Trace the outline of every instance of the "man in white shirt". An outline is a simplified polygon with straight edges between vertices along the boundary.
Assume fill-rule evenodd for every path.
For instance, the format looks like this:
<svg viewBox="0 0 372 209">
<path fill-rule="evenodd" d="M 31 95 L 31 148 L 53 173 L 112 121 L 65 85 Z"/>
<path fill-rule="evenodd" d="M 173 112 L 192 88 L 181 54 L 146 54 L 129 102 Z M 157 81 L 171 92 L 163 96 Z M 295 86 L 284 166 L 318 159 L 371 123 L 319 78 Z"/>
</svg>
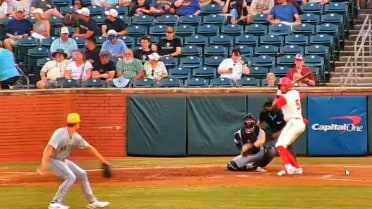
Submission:
<svg viewBox="0 0 372 209">
<path fill-rule="evenodd" d="M 232 56 L 233 57 L 224 59 L 220 64 L 217 70 L 218 74 L 220 74 L 220 77 L 224 78 L 228 78 L 233 80 L 235 81 L 241 79 L 242 75 L 249 75 L 250 71 L 249 67 L 244 62 L 241 58 L 241 53 L 239 48 L 237 48 L 232 51 Z"/>
</svg>

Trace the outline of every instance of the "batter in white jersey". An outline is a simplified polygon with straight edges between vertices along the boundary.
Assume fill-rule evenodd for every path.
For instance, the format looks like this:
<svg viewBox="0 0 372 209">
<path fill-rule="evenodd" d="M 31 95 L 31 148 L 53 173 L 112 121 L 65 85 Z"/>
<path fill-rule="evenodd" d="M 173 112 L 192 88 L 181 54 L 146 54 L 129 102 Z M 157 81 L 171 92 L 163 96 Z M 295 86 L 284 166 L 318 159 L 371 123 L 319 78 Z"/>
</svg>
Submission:
<svg viewBox="0 0 372 209">
<path fill-rule="evenodd" d="M 305 130 L 305 124 L 302 115 L 301 102 L 301 98 L 300 94 L 297 90 L 293 90 L 291 80 L 285 77 L 279 79 L 279 87 L 282 94 L 277 98 L 273 105 L 274 108 L 278 108 L 282 109 L 282 110 L 286 124 L 280 134 L 277 140 L 276 147 L 278 151 L 283 165 L 282 169 L 278 173 L 279 177 L 286 174 L 302 174 L 303 172 L 302 168 L 298 164 L 296 160 L 292 154 L 288 151 L 287 147 L 293 143 Z"/>
<path fill-rule="evenodd" d="M 103 163 L 109 164 L 96 149 L 86 141 L 83 138 L 78 132 L 80 125 L 80 116 L 76 113 L 70 113 L 67 118 L 67 126 L 62 128 L 58 128 L 53 134 L 44 150 L 41 167 L 39 170 L 39 174 L 45 174 L 49 169 L 58 176 L 65 180 L 60 186 L 55 196 L 49 205 L 48 209 L 68 209 L 69 207 L 63 204 L 64 198 L 77 179 L 81 183 L 84 193 L 89 203 L 88 208 L 102 208 L 108 206 L 109 202 L 98 201 L 96 197 L 94 196 L 88 179 L 87 172 L 71 161 L 67 159 L 73 149 L 87 149 Z"/>
</svg>

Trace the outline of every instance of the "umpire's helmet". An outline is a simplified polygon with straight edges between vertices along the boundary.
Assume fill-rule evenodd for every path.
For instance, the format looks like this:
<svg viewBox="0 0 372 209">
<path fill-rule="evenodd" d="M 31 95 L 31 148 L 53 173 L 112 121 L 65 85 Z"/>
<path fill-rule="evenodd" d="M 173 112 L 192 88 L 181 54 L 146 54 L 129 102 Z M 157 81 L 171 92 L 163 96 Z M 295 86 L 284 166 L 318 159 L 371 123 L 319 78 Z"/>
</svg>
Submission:
<svg viewBox="0 0 372 209">
<path fill-rule="evenodd" d="M 251 119 L 252 120 L 257 121 L 255 115 L 253 113 L 249 113 L 245 115 L 243 119 L 244 119 L 244 121 Z"/>
</svg>

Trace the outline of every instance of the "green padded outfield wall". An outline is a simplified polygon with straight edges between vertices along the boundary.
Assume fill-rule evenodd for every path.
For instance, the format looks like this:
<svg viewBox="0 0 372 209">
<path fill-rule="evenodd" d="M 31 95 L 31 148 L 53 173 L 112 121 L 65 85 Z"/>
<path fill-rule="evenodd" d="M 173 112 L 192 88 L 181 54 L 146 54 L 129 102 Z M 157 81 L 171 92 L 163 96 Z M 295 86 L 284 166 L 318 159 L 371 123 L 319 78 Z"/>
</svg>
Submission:
<svg viewBox="0 0 372 209">
<path fill-rule="evenodd" d="M 187 115 L 188 155 L 234 155 L 239 153 L 233 141 L 233 133 L 241 127 L 242 123 L 242 118 L 246 112 L 246 96 L 210 96 L 206 97 L 200 96 L 191 96 L 187 98 Z"/>
<path fill-rule="evenodd" d="M 270 97 L 266 96 L 256 95 L 250 95 L 248 96 L 247 97 L 247 113 L 250 112 L 255 114 L 257 118 L 258 120 L 260 112 L 263 110 L 263 105 Z M 294 144 L 295 151 L 297 155 L 307 155 L 307 128 L 306 130 Z M 307 97 L 303 97 L 302 102 L 303 114 L 306 119 L 307 116 Z M 273 100 L 274 96 L 270 98 L 272 98 Z"/>
<path fill-rule="evenodd" d="M 128 155 L 155 156 L 186 156 L 186 97 L 140 97 L 132 96 L 128 98 L 127 135 L 127 151 Z"/>
<path fill-rule="evenodd" d="M 368 123 L 371 127 L 372 121 L 372 96 L 368 96 L 367 99 L 367 117 L 368 121 L 367 125 Z M 367 131 L 368 137 L 368 143 L 367 141 L 368 147 L 368 154 L 372 154 L 372 135 L 371 131 Z M 368 127 L 365 127 L 369 130 L 372 130 Z"/>
</svg>

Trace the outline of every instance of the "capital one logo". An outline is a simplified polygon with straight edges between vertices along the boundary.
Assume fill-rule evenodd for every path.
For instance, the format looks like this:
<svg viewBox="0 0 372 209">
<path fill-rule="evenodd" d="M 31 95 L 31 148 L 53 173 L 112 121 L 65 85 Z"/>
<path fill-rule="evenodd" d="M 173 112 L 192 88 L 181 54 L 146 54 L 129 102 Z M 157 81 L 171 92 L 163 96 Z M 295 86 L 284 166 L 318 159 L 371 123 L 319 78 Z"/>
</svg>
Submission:
<svg viewBox="0 0 372 209">
<path fill-rule="evenodd" d="M 344 115 L 346 116 L 341 116 L 328 118 L 328 120 L 332 121 L 333 122 L 323 124 L 317 123 L 315 123 L 311 126 L 312 130 L 319 131 L 327 132 L 330 131 L 340 131 L 341 133 L 352 132 L 362 132 L 363 130 L 363 126 L 358 124 L 360 124 L 362 119 L 360 116 L 352 115 Z"/>
</svg>

